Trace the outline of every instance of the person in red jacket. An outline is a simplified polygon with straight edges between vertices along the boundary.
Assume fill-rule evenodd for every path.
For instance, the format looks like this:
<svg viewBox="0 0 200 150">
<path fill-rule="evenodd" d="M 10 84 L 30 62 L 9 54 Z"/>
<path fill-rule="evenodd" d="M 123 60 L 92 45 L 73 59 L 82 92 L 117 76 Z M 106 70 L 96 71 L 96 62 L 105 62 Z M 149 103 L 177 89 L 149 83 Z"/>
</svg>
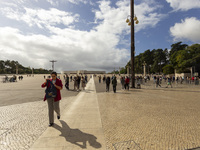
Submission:
<svg viewBox="0 0 200 150">
<path fill-rule="evenodd" d="M 57 74 L 56 72 L 52 72 L 51 75 L 52 79 L 46 79 L 46 81 L 40 86 L 43 88 L 47 86 L 48 87 L 52 86 L 51 85 L 49 81 L 48 83 L 47 80 L 50 80 L 52 82 L 55 87 L 57 92 L 56 97 L 46 98 L 46 94 L 45 93 L 44 101 L 47 100 L 48 106 L 49 122 L 49 126 L 53 126 L 54 122 L 54 110 L 57 114 L 57 118 L 60 119 L 60 111 L 59 102 L 61 99 L 61 95 L 60 90 L 62 90 L 63 86 L 62 82 L 61 80 L 57 78 Z"/>
<path fill-rule="evenodd" d="M 129 84 L 130 80 L 128 76 L 127 76 L 125 80 L 125 89 L 129 90 Z"/>
</svg>

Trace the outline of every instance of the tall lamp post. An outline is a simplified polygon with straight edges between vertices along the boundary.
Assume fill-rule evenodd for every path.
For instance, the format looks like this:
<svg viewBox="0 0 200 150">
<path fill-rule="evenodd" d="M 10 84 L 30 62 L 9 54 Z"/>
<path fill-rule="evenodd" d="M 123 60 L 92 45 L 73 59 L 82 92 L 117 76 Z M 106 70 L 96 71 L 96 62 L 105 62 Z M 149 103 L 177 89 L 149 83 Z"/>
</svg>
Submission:
<svg viewBox="0 0 200 150">
<path fill-rule="evenodd" d="M 52 60 L 49 62 L 52 62 L 52 71 L 54 71 L 54 62 L 58 62 L 56 60 Z"/>
<path fill-rule="evenodd" d="M 131 4 L 130 10 L 130 14 L 127 18 L 126 22 L 127 22 L 130 27 L 131 25 L 131 88 L 135 88 L 135 68 L 134 63 L 135 59 L 134 61 L 135 57 L 135 44 L 134 40 L 135 42 L 134 31 L 134 23 L 138 24 L 140 22 L 138 21 L 136 16 L 134 16 L 134 0 L 130 0 L 130 6 Z M 130 20 L 128 19 L 129 17 L 130 19 Z"/>
</svg>

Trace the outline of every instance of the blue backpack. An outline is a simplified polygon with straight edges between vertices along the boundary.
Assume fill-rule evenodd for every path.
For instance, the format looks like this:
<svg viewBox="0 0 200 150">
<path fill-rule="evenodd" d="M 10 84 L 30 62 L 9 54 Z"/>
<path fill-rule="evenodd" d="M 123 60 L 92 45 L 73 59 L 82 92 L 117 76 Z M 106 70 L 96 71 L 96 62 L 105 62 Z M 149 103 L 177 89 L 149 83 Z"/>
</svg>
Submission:
<svg viewBox="0 0 200 150">
<path fill-rule="evenodd" d="M 57 90 L 53 83 L 51 82 L 53 81 L 47 80 L 47 85 L 48 85 L 49 85 L 49 81 L 50 82 L 50 86 L 49 87 L 47 86 L 46 90 L 45 89 L 46 97 L 47 98 L 55 98 L 57 94 Z"/>
</svg>

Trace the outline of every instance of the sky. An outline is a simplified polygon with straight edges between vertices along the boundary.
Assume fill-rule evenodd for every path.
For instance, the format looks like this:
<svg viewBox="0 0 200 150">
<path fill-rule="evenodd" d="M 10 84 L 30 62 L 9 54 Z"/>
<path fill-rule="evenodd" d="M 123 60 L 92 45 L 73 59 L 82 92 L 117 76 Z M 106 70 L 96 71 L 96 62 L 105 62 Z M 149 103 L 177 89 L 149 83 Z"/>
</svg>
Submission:
<svg viewBox="0 0 200 150">
<path fill-rule="evenodd" d="M 0 0 L 0 60 L 12 60 L 17 61 L 25 67 L 51 69 L 52 64 L 49 60 L 56 60 L 55 67 L 55 71 L 59 72 L 63 71 L 80 70 L 101 70 L 109 72 L 120 67 L 124 67 L 130 59 L 130 26 L 127 25 L 126 20 L 130 13 L 130 0 Z M 134 5 L 134 12 L 140 23 L 135 25 L 135 56 L 149 49 L 170 49 L 172 44 L 181 41 L 185 44 L 191 45 L 196 43 L 200 43 L 200 0 L 135 0 Z"/>
</svg>

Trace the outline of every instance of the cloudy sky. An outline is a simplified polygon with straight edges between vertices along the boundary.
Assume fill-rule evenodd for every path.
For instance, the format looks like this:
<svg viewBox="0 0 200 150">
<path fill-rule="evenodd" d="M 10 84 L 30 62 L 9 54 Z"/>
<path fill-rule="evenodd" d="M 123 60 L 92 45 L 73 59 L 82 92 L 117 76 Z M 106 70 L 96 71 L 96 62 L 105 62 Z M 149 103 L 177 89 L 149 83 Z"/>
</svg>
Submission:
<svg viewBox="0 0 200 150">
<path fill-rule="evenodd" d="M 51 69 L 51 65 L 50 60 L 58 60 L 55 64 L 56 71 L 85 69 L 83 70 L 103 70 L 110 71 L 115 68 L 124 67 L 130 58 L 130 28 L 125 21 L 130 13 L 130 0 L 0 0 L 0 60 L 15 60 L 27 67 Z M 136 55 L 148 49 L 169 48 L 171 44 L 180 41 L 190 45 L 196 43 L 200 43 L 200 0 L 135 0 L 135 13 L 139 20 L 139 24 L 135 25 L 135 44 Z"/>
</svg>

